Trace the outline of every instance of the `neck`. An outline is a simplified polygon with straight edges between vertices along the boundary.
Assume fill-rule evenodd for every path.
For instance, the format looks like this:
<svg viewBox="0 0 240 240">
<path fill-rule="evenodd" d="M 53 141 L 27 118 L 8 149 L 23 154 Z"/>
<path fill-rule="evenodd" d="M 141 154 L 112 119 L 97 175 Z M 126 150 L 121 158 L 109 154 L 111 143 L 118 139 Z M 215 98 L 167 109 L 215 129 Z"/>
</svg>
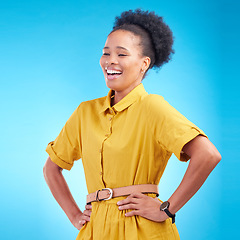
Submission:
<svg viewBox="0 0 240 240">
<path fill-rule="evenodd" d="M 120 94 L 119 92 L 115 92 L 115 95 L 113 99 L 112 98 L 113 101 L 112 102 L 114 106 L 116 104 L 123 99 L 126 95 Z"/>
<path fill-rule="evenodd" d="M 113 96 L 111 100 L 111 104 L 112 106 L 116 104 L 120 101 L 127 95 L 136 87 L 142 83 L 140 81 L 140 83 L 133 85 L 130 87 L 122 91 L 120 91 L 112 90 L 114 91 Z"/>
</svg>

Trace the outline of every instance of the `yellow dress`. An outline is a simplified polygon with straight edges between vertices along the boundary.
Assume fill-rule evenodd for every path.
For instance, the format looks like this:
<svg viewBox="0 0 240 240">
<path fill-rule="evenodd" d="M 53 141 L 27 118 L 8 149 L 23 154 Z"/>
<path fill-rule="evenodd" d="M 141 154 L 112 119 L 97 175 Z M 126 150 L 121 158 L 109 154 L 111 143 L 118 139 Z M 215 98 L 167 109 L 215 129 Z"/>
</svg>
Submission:
<svg viewBox="0 0 240 240">
<path fill-rule="evenodd" d="M 190 158 L 182 152 L 183 146 L 199 134 L 206 136 L 203 131 L 198 128 L 164 100 L 162 96 L 147 93 L 141 83 L 119 102 L 111 107 L 110 103 L 112 91 L 105 97 L 81 103 L 66 123 L 56 140 L 49 143 L 46 150 L 52 161 L 61 167 L 70 170 L 75 160 L 82 159 L 88 192 L 91 193 L 104 188 L 113 188 L 141 184 L 158 184 L 170 157 L 174 153 L 179 160 L 186 161 Z M 126 210 L 120 211 L 115 203 L 125 197 L 118 197 L 110 200 L 92 203 L 92 210 L 91 219 L 79 232 L 77 240 L 145 240 L 149 239 L 156 240 L 173 240 L 180 239 L 175 225 L 168 219 L 161 223 L 154 222 L 139 216 L 125 217 Z M 154 193 L 148 196 L 155 197 Z"/>
</svg>

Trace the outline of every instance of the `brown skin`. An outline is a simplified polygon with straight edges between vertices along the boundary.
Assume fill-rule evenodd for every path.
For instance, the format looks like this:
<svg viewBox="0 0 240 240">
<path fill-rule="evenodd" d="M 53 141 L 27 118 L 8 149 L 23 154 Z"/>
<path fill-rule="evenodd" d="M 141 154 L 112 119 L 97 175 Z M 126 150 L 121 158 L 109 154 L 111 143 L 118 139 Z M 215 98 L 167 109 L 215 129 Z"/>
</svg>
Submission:
<svg viewBox="0 0 240 240">
<path fill-rule="evenodd" d="M 82 213 L 76 203 L 74 199 L 62 174 L 62 169 L 58 165 L 51 161 L 50 157 L 48 157 L 43 169 L 44 176 L 47 183 L 54 197 L 66 214 L 69 219 L 73 225 L 75 227 L 79 230 L 81 229 L 84 224 L 88 221 L 90 221 L 91 210 L 92 206 L 91 205 L 87 205 L 86 204 L 85 209 Z"/>
<path fill-rule="evenodd" d="M 114 104 L 118 102 L 137 86 L 141 83 L 142 79 L 150 64 L 150 58 L 146 56 L 142 56 L 142 50 L 140 46 L 140 37 L 135 35 L 129 31 L 121 30 L 117 30 L 109 35 L 106 41 L 105 45 L 103 49 L 103 54 L 100 60 L 100 64 L 102 68 L 104 75 L 107 87 L 115 91 Z M 108 79 L 107 75 L 106 68 L 110 68 L 112 69 L 119 70 L 123 73 L 116 79 L 112 80 Z"/>
<path fill-rule="evenodd" d="M 109 35 L 106 42 L 100 62 L 105 78 L 108 87 L 115 91 L 114 104 L 118 102 L 128 94 L 132 90 L 141 83 L 142 79 L 150 64 L 150 58 L 142 55 L 142 50 L 139 45 L 140 41 L 140 37 L 136 36 L 130 32 L 121 30 L 117 30 Z M 205 137 L 201 136 L 197 136 L 183 147 L 183 151 L 191 158 L 186 172 L 179 186 L 169 199 L 170 205 L 169 209 L 171 213 L 175 213 L 195 194 L 205 181 L 211 172 L 221 159 L 221 155 L 212 143 Z M 91 211 L 91 205 L 86 205 L 83 212 L 79 209 L 74 199 L 62 174 L 62 168 L 51 161 L 49 156 L 43 170 L 45 179 L 54 197 L 66 214 L 73 225 L 80 230 L 85 223 L 90 221 Z M 158 222 L 165 221 L 168 217 L 164 212 L 160 211 L 160 203 L 158 199 L 150 197 L 140 193 L 134 193 L 123 200 L 118 202 L 119 210 L 134 209 L 126 213 L 126 217 L 130 217 L 136 215 Z M 114 79 L 109 79 L 105 69 L 118 70 L 123 73 Z"/>
</svg>

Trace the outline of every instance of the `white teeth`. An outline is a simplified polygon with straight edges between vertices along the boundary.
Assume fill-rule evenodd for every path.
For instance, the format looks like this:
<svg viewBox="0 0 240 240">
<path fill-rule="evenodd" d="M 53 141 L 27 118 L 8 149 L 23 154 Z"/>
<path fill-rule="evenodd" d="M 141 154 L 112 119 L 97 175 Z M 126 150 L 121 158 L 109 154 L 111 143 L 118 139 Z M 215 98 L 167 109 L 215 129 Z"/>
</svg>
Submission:
<svg viewBox="0 0 240 240">
<path fill-rule="evenodd" d="M 110 74 L 119 74 L 120 73 L 121 75 L 122 72 L 117 70 L 113 70 L 107 69 L 107 73 Z"/>
</svg>

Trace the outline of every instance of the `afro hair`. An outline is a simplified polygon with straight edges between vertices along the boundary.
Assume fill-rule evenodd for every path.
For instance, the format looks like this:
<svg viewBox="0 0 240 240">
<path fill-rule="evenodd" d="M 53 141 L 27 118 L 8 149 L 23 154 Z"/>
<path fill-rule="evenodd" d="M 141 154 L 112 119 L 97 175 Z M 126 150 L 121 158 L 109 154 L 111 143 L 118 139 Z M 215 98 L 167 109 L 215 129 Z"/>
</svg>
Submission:
<svg viewBox="0 0 240 240">
<path fill-rule="evenodd" d="M 112 32 L 120 29 L 129 31 L 136 35 L 141 36 L 141 44 L 143 48 L 143 55 L 150 57 L 151 61 L 150 68 L 160 68 L 163 64 L 168 62 L 171 58 L 171 57 L 174 52 L 172 48 L 173 42 L 173 36 L 172 32 L 167 24 L 165 24 L 162 17 L 155 14 L 155 12 L 144 11 L 140 9 L 136 9 L 135 11 L 131 10 L 122 12 L 121 17 L 116 17 L 115 20 Z"/>
</svg>

